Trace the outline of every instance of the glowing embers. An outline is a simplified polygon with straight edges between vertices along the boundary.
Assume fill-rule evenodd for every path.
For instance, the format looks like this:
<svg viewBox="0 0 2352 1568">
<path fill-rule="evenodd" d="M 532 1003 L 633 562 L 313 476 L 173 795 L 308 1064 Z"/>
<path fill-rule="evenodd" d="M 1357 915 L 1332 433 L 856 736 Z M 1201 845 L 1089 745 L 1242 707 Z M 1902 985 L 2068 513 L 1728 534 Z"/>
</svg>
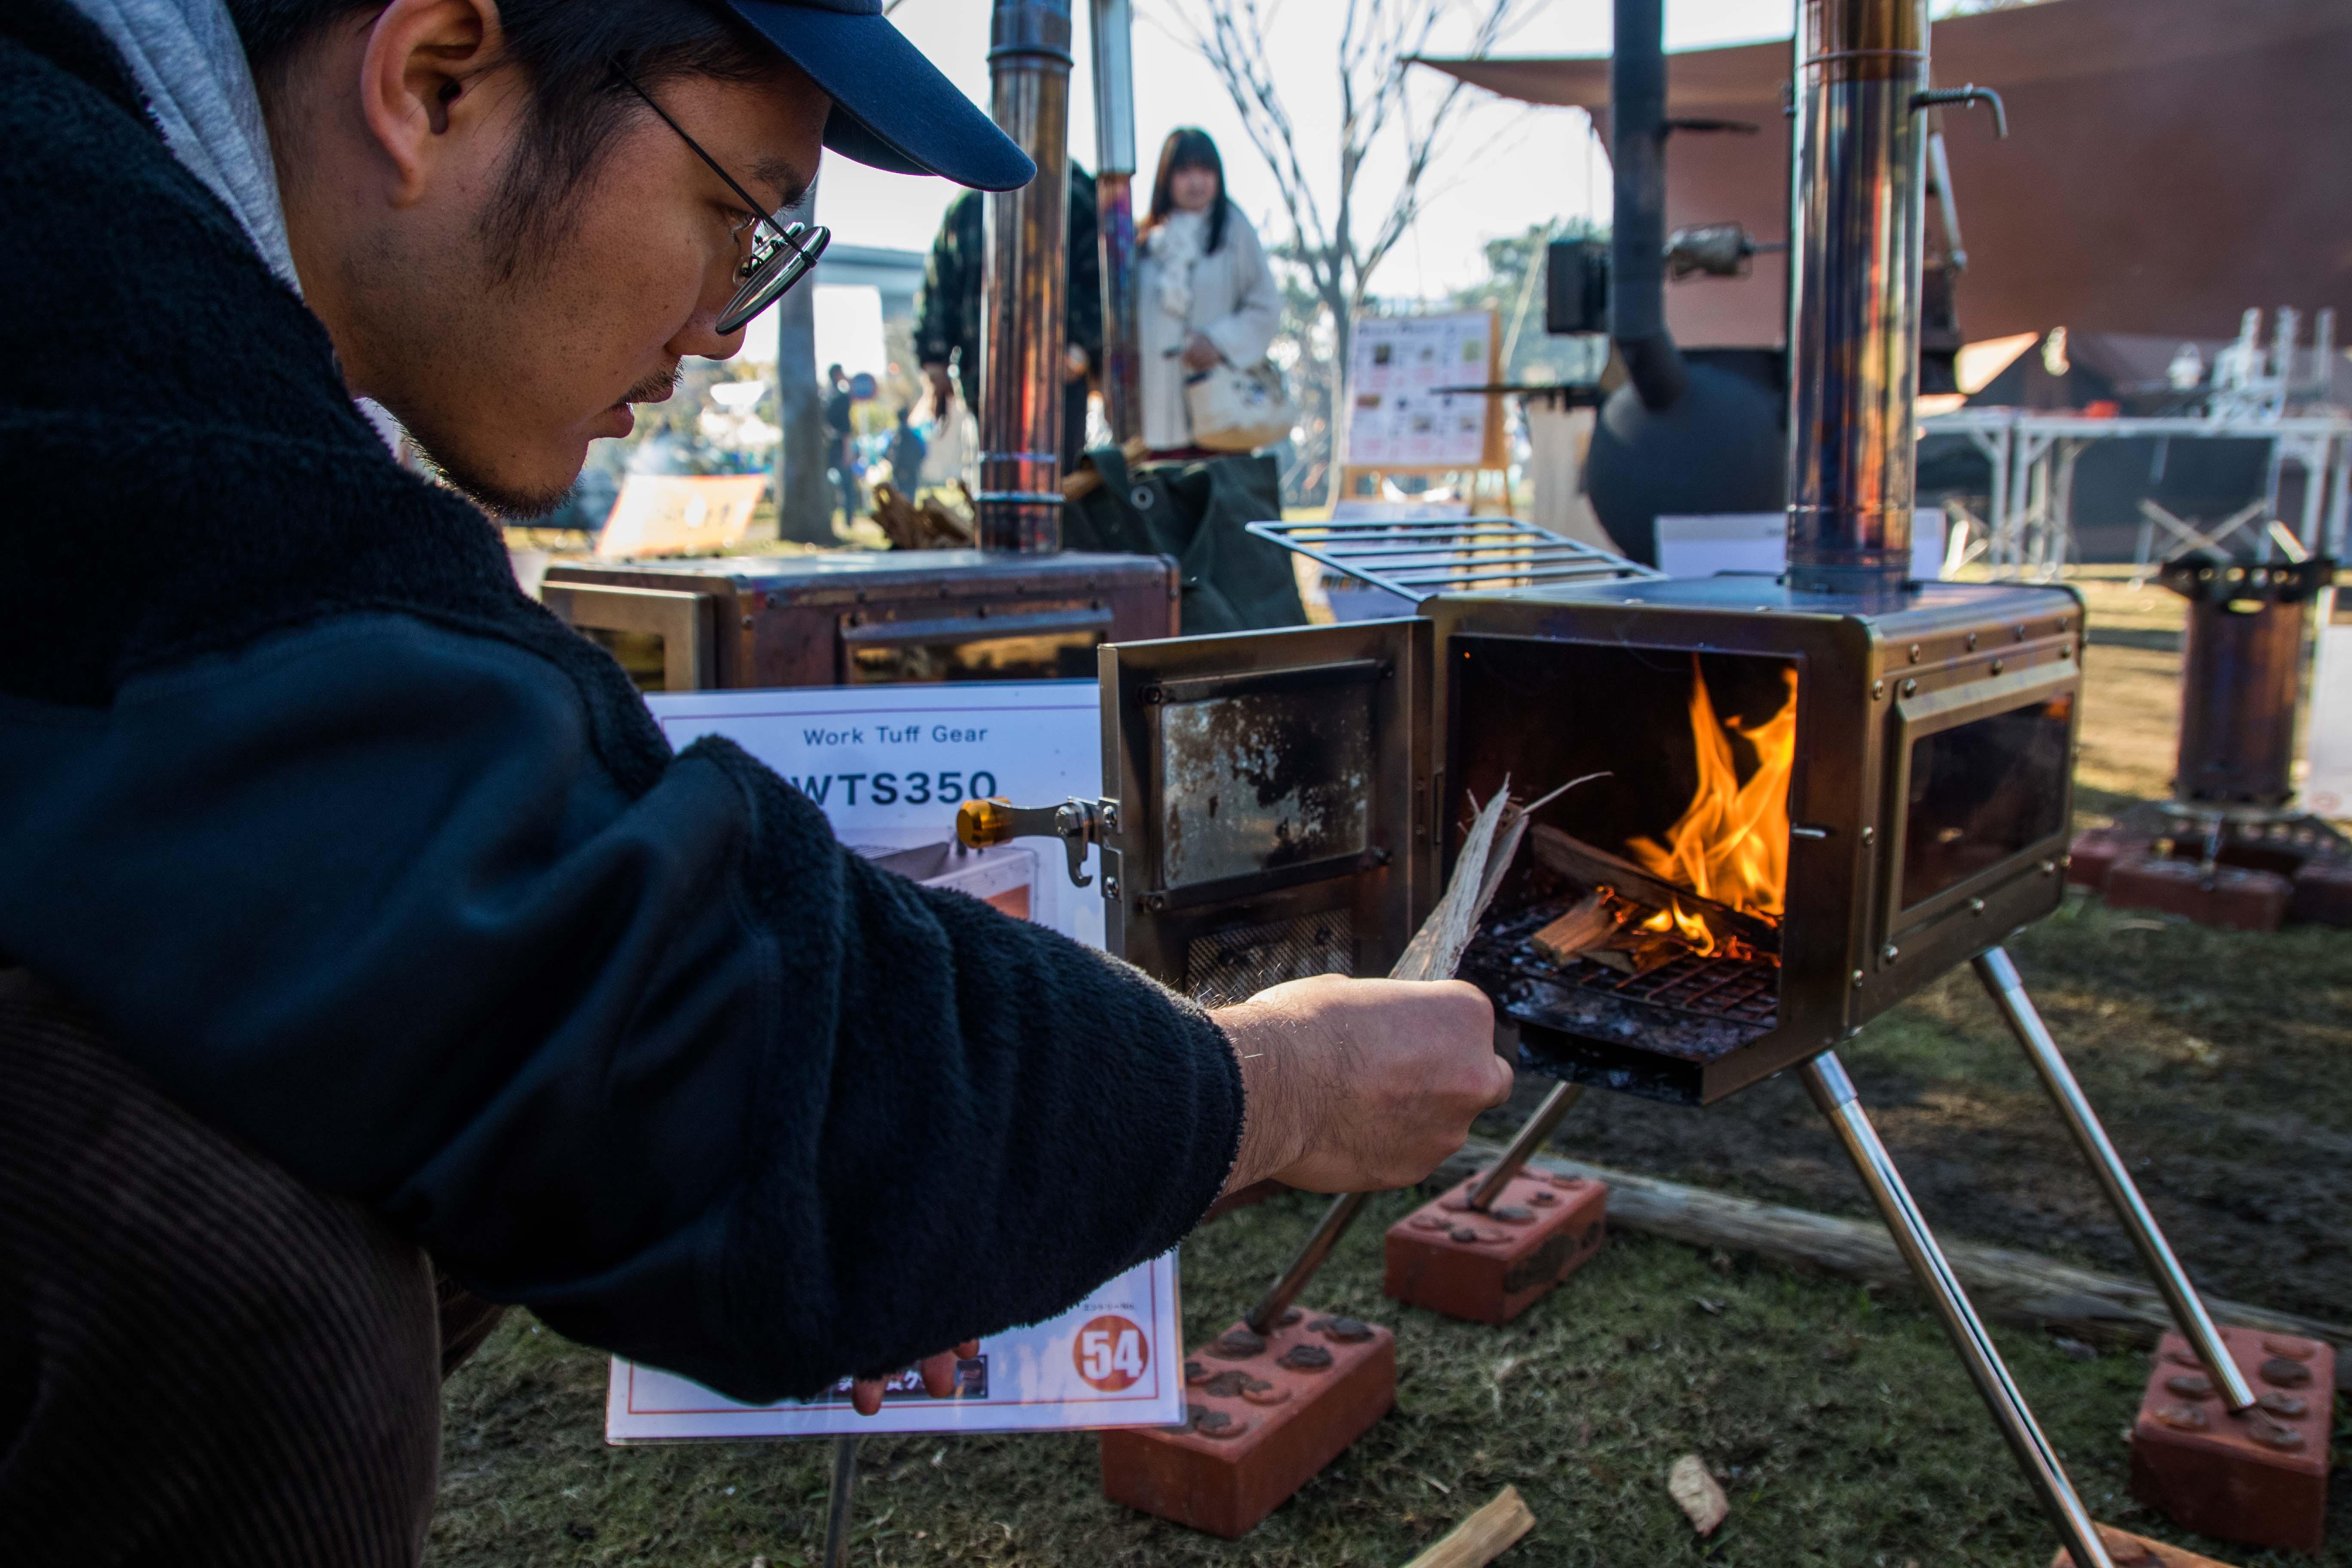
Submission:
<svg viewBox="0 0 2352 1568">
<path fill-rule="evenodd" d="M 1682 816 L 1659 838 L 1636 837 L 1626 845 L 1631 859 L 1663 880 L 1686 889 L 1699 899 L 1777 923 L 1785 907 L 1790 821 L 1787 803 L 1796 743 L 1796 669 L 1780 671 L 1787 697 L 1771 717 L 1752 725 L 1717 717 L 1708 687 L 1694 655 L 1689 719 L 1698 775 L 1697 788 Z M 1674 935 L 1700 954 L 1714 954 L 1740 939 L 1719 917 L 1711 922 L 1704 906 L 1676 898 L 1642 921 L 1639 930 Z M 1742 742 L 1750 756 L 1744 779 L 1734 741 Z"/>
</svg>

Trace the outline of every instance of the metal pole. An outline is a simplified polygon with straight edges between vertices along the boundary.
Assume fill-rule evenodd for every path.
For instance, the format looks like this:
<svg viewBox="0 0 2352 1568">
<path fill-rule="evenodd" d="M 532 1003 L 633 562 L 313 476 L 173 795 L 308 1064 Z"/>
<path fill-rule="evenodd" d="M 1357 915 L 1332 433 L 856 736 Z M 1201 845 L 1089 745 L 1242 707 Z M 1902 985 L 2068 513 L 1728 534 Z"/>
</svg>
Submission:
<svg viewBox="0 0 2352 1568">
<path fill-rule="evenodd" d="M 1796 112 L 1791 235 L 1789 560 L 1791 585 L 1801 591 L 1875 593 L 1899 588 L 1908 576 L 1915 474 L 1926 142 L 1916 95 L 1928 88 L 1927 0 L 1802 0 L 1795 34 L 1793 72 Z"/>
<path fill-rule="evenodd" d="M 781 430 L 776 492 L 779 536 L 782 541 L 831 545 L 836 542 L 832 522 L 835 491 L 826 479 L 828 437 L 824 426 L 824 398 L 818 379 L 814 318 L 814 279 L 810 279 L 786 293 L 776 304 L 778 422 Z M 814 222 L 814 194 L 787 216 L 787 221 Z"/>
<path fill-rule="evenodd" d="M 2028 1057 L 2164 1298 L 2182 1335 L 2195 1350 L 2231 1412 L 2251 1408 L 2255 1400 L 2213 1322 L 2025 990 L 2016 968 L 2003 949 L 1995 947 L 1974 960 L 1974 970 Z"/>
<path fill-rule="evenodd" d="M 1826 1051 L 1798 1068 L 1807 1090 L 1833 1130 L 1862 1178 L 1915 1279 L 1927 1292 L 1959 1356 L 2078 1568 L 2115 1568 L 2098 1531 L 1973 1310 L 1870 1121 L 1858 1103 L 1853 1086 L 1834 1053 Z"/>
<path fill-rule="evenodd" d="M 1328 1257 L 1361 1210 L 1368 1194 L 1342 1194 L 1334 1200 L 1297 1254 L 1276 1276 L 1262 1297 L 1247 1314 L 1244 1321 L 1253 1331 L 1263 1335 L 1272 1329 Z"/>
<path fill-rule="evenodd" d="M 1470 1207 L 1483 1214 L 1507 1187 L 1510 1181 L 1542 1146 L 1585 1090 L 1583 1085 L 1563 1082 L 1557 1085 L 1527 1122 L 1523 1124 L 1492 1169 L 1486 1173 L 1466 1199 Z"/>
<path fill-rule="evenodd" d="M 1037 174 L 1026 187 L 989 195 L 985 219 L 986 250 L 978 527 L 983 549 L 1049 554 L 1061 549 L 1062 497 L 1059 489 L 1066 325 L 1068 171 L 1066 141 L 1072 28 L 1070 0 L 996 0 L 992 23 L 992 113 L 996 123 L 1035 161 Z"/>
<path fill-rule="evenodd" d="M 821 1568 L 845 1568 L 848 1563 L 858 1438 L 851 1435 L 834 1438 L 825 1532 L 820 1561 Z"/>
<path fill-rule="evenodd" d="M 1135 253 L 1132 182 L 1138 164 L 1133 94 L 1131 0 L 1092 0 L 1091 26 L 1093 80 L 1097 133 L 1097 185 L 1105 362 L 1100 368 L 1106 415 L 1115 442 L 1122 444 L 1140 437 L 1139 346 L 1135 295 Z"/>
</svg>

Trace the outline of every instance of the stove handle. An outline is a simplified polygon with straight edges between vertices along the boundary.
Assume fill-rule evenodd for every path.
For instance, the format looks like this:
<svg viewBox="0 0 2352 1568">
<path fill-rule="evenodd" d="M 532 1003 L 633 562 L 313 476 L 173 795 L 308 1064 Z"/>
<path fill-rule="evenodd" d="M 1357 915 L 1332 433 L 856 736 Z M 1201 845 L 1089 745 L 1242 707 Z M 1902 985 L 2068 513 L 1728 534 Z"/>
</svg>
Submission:
<svg viewBox="0 0 2352 1568">
<path fill-rule="evenodd" d="M 1909 100 L 1913 112 L 1938 106 L 1972 107 L 1979 103 L 1987 104 L 1993 112 L 1996 139 L 2007 139 L 2009 132 L 2004 101 L 1997 90 L 1969 84 L 1958 88 L 1925 89 L 1914 93 Z"/>
</svg>

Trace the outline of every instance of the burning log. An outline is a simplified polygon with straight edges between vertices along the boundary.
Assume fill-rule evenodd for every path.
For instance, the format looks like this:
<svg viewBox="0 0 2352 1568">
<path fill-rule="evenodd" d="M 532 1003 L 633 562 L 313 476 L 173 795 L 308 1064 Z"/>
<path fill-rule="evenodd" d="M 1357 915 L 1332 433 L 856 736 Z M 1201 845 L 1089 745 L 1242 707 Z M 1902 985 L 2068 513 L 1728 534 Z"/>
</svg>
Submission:
<svg viewBox="0 0 2352 1568">
<path fill-rule="evenodd" d="M 1702 897 L 1549 825 L 1537 825 L 1528 835 L 1534 854 L 1540 865 L 1590 889 L 1611 889 L 1623 900 L 1663 910 L 1678 908 L 1703 920 L 1714 931 L 1743 939 L 1760 953 L 1779 953 L 1779 929 L 1773 922 Z"/>
<path fill-rule="evenodd" d="M 1627 907 L 1596 889 L 1566 912 L 1536 931 L 1528 940 L 1536 950 L 1553 963 L 1563 966 L 1593 949 L 1601 947 L 1617 937 Z"/>
</svg>

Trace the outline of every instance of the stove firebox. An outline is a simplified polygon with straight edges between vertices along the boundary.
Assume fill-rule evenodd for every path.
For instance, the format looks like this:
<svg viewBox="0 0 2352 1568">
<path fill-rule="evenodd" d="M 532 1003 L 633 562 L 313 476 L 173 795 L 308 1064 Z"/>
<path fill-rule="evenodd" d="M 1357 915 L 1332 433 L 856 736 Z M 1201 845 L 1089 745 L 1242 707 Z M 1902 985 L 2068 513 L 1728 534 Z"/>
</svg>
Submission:
<svg viewBox="0 0 2352 1568">
<path fill-rule="evenodd" d="M 1727 576 L 1438 595 L 1413 619 L 1107 648 L 1106 781 L 1117 780 L 1117 828 L 1105 834 L 1112 943 L 1135 963 L 1213 1004 L 1305 973 L 1386 972 L 1442 887 L 1472 803 L 1507 786 L 1523 802 L 1579 781 L 1543 806 L 1463 969 L 1517 1029 L 1523 1066 L 1570 1081 L 1702 1105 L 1835 1046 L 1879 1012 L 2055 908 L 2062 895 L 2079 692 L 2083 609 L 2069 589 L 1924 583 L 1883 602 L 1793 590 L 1771 578 Z"/>
<path fill-rule="evenodd" d="M 1689 1104 L 1709 1102 L 1834 1044 L 1915 989 L 2055 907 L 2062 894 L 2079 688 L 2082 607 L 2070 590 L 1932 583 L 1878 605 L 1735 576 L 1433 601 L 1449 840 L 1466 800 L 1508 785 L 1523 800 L 1585 778 L 1536 814 L 1528 852 L 1505 885 L 1464 970 L 1518 1027 L 1524 1066 L 1570 1080 Z M 1538 933 L 1598 893 L 1620 932 L 1566 958 Z"/>
</svg>

